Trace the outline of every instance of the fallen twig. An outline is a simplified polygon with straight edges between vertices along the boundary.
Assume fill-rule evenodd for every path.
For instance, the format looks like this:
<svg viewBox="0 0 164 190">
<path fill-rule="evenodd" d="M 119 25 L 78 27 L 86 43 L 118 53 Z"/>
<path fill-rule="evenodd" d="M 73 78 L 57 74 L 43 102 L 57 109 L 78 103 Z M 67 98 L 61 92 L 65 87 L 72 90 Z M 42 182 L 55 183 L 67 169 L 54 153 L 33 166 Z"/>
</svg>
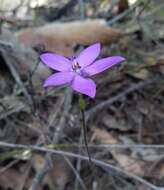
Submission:
<svg viewBox="0 0 164 190">
<path fill-rule="evenodd" d="M 30 104 L 32 105 L 32 101 L 31 97 L 28 92 L 24 85 L 18 72 L 14 66 L 14 61 L 16 60 L 12 58 L 14 58 L 13 55 L 10 59 L 10 57 L 7 53 L 3 48 L 0 49 L 2 56 L 3 56 L 10 71 L 17 84 L 19 85 L 23 92 L 29 103 Z M 10 53 L 12 56 L 11 52 Z"/>
<path fill-rule="evenodd" d="M 17 113 L 25 109 L 25 105 L 19 105 L 19 106 L 14 108 L 14 109 L 4 112 L 6 113 L 1 113 L 0 118 L 0 120 L 5 118 L 15 113 Z"/>
<path fill-rule="evenodd" d="M 112 97 L 109 99 L 98 104 L 92 108 L 87 111 L 86 112 L 86 122 L 88 122 L 95 114 L 101 110 L 106 108 L 113 104 L 114 102 L 118 101 L 122 101 L 123 98 L 127 95 L 137 90 L 143 89 L 146 86 L 154 83 L 158 81 L 159 81 L 160 78 L 158 77 L 151 79 L 141 82 L 137 84 L 134 84 L 124 91 L 113 97 Z"/>
<path fill-rule="evenodd" d="M 71 92 L 68 88 L 65 94 L 65 98 L 64 109 L 63 116 L 60 120 L 59 124 L 56 128 L 56 130 L 53 137 L 52 144 L 57 144 L 62 133 L 65 127 L 66 117 L 69 113 L 71 106 L 72 94 L 72 90 Z M 47 173 L 48 173 L 52 166 L 52 163 L 51 158 L 52 154 L 51 152 L 47 152 L 43 166 L 41 169 L 42 170 L 39 170 L 34 178 L 33 182 L 29 190 L 36 190 L 39 185 L 42 181 Z"/>
<path fill-rule="evenodd" d="M 0 142 L 0 146 L 9 148 L 26 149 L 30 149 L 30 150 L 42 152 L 54 154 L 59 154 L 59 155 L 71 157 L 78 158 L 85 160 L 89 160 L 89 158 L 88 157 L 73 153 L 63 151 L 59 150 L 49 149 L 47 148 L 30 145 L 16 144 L 7 143 L 3 142 Z M 124 174 L 134 179 L 139 182 L 144 184 L 149 187 L 153 190 L 158 190 L 158 187 L 154 185 L 149 182 L 138 176 L 127 172 L 117 167 L 99 160 L 95 159 L 92 159 L 92 163 L 93 162 L 98 166 L 105 170 L 105 171 L 109 173 L 113 170 L 120 173 Z"/>
</svg>

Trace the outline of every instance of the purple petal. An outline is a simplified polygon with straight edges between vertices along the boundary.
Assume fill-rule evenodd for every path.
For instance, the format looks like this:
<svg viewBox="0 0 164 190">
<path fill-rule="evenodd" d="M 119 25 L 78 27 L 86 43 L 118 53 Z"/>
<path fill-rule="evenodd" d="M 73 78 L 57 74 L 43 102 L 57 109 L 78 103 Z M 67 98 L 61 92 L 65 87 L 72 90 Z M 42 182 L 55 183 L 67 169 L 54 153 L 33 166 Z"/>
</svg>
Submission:
<svg viewBox="0 0 164 190">
<path fill-rule="evenodd" d="M 82 51 L 77 58 L 77 61 L 81 67 L 84 67 L 91 64 L 98 56 L 100 52 L 100 43 L 96 43 L 96 44 L 90 46 Z"/>
<path fill-rule="evenodd" d="M 83 71 L 85 73 L 89 76 L 91 76 L 104 71 L 105 70 L 113 66 L 114 65 L 123 61 L 125 61 L 125 58 L 120 56 L 111 56 L 113 57 L 109 57 L 102 59 L 101 59 L 95 62 L 91 65 L 85 68 Z"/>
<path fill-rule="evenodd" d="M 69 71 L 71 68 L 71 64 L 70 60 L 66 58 L 63 56 L 52 53 L 44 53 L 40 55 L 40 57 L 41 61 L 49 67 L 55 70 L 60 71 Z"/>
<path fill-rule="evenodd" d="M 72 83 L 71 87 L 76 91 L 91 97 L 92 98 L 94 98 L 96 94 L 96 85 L 93 80 L 84 78 L 79 75 L 76 75 Z"/>
<path fill-rule="evenodd" d="M 45 87 L 52 86 L 57 86 L 67 84 L 71 82 L 72 81 L 75 74 L 72 72 L 60 72 L 56 73 L 48 77 L 46 81 L 45 81 L 43 86 Z"/>
</svg>

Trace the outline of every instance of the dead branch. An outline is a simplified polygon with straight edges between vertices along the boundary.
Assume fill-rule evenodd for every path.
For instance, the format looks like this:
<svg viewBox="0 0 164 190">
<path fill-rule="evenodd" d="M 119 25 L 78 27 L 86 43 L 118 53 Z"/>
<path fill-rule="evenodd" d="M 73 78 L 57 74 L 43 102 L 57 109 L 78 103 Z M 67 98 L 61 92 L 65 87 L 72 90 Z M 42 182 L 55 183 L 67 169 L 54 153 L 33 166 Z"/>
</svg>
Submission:
<svg viewBox="0 0 164 190">
<path fill-rule="evenodd" d="M 124 91 L 113 97 L 107 100 L 100 103 L 87 111 L 86 112 L 86 120 L 87 122 L 98 112 L 103 109 L 106 109 L 107 108 L 115 102 L 118 101 L 122 101 L 124 97 L 133 92 L 144 88 L 145 87 L 151 84 L 158 82 L 160 78 L 158 77 L 156 78 L 150 79 L 139 83 L 134 85 L 134 84 Z"/>
<path fill-rule="evenodd" d="M 63 151 L 59 150 L 49 149 L 47 148 L 29 145 L 17 144 L 12 144 L 8 143 L 0 142 L 0 146 L 10 148 L 24 149 L 42 152 L 53 154 L 59 154 L 59 155 L 71 157 L 78 158 L 85 160 L 89 160 L 89 158 L 88 157 L 73 153 Z M 149 182 L 138 176 L 127 172 L 117 167 L 104 162 L 96 159 L 92 159 L 92 163 L 93 162 L 98 166 L 102 168 L 104 170 L 109 173 L 113 170 L 113 171 L 127 175 L 127 176 L 132 178 L 139 182 L 144 184 L 149 187 L 153 190 L 157 190 L 158 188 L 158 187 L 154 185 Z"/>
<path fill-rule="evenodd" d="M 69 113 L 71 107 L 72 95 L 72 90 L 71 92 L 68 88 L 65 94 L 65 98 L 64 109 L 63 114 L 57 127 L 53 137 L 52 144 L 57 144 L 63 131 L 65 127 L 66 117 Z M 48 152 L 45 157 L 44 165 L 43 166 L 41 170 L 39 170 L 34 178 L 33 182 L 29 190 L 36 190 L 39 185 L 42 181 L 47 173 L 48 173 L 52 166 L 52 162 L 51 159 L 52 153 Z"/>
</svg>

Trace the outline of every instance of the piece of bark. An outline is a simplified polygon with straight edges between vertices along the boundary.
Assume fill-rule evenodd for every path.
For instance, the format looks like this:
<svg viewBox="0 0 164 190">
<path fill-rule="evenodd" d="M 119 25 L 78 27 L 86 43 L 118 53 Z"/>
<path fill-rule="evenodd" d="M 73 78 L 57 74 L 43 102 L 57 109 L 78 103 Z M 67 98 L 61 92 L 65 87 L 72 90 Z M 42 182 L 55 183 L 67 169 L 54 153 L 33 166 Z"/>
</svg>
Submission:
<svg viewBox="0 0 164 190">
<path fill-rule="evenodd" d="M 95 20 L 76 21 L 64 23 L 58 23 L 56 22 L 42 26 L 34 28 L 28 28 L 20 31 L 16 33 L 16 35 L 20 41 L 29 46 L 36 46 L 39 44 L 44 44 L 47 51 L 54 51 L 68 56 L 72 54 L 73 54 L 73 50 L 75 45 L 89 45 L 93 43 L 99 42 L 103 44 L 110 44 L 117 41 L 119 39 L 123 36 L 124 36 L 124 33 L 120 30 L 109 27 L 104 20 L 100 19 L 93 19 Z"/>
<path fill-rule="evenodd" d="M 129 4 L 128 0 L 119 0 L 118 5 L 118 13 L 122 13 L 123 12 L 129 8 Z"/>
</svg>

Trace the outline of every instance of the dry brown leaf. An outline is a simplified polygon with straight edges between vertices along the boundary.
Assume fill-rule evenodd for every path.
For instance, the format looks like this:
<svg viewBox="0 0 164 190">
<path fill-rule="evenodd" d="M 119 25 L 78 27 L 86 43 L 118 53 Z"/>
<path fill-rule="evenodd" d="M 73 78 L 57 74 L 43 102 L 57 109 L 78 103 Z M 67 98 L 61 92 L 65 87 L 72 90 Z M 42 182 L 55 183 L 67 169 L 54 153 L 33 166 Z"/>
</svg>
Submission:
<svg viewBox="0 0 164 190">
<path fill-rule="evenodd" d="M 132 153 L 130 153 L 126 150 L 128 149 L 118 149 L 112 148 L 114 149 L 110 149 L 110 151 L 113 156 L 120 166 L 122 168 L 128 172 L 136 175 L 143 176 L 149 176 L 147 177 L 153 176 L 157 178 L 160 178 L 160 176 L 163 176 L 163 169 L 158 170 L 157 171 L 155 167 L 154 170 L 152 172 L 148 173 L 148 169 L 154 162 L 145 161 L 140 159 L 136 159 L 132 157 L 133 151 L 135 151 L 136 150 L 132 150 Z M 96 140 L 102 144 L 122 144 L 118 138 L 119 137 L 115 137 L 110 133 L 103 129 L 94 128 L 94 134 L 95 140 Z"/>
<path fill-rule="evenodd" d="M 130 125 L 123 117 L 121 117 L 117 118 L 112 116 L 113 115 L 105 114 L 104 115 L 102 119 L 103 124 L 109 129 L 117 129 L 121 131 L 127 131 L 132 129 L 131 123 Z"/>
<path fill-rule="evenodd" d="M 131 75 L 136 78 L 144 80 L 148 79 L 150 76 L 150 74 L 148 70 L 146 69 L 143 69 L 139 70 L 139 71 L 132 74 Z"/>
<path fill-rule="evenodd" d="M 118 143 L 117 139 L 110 135 L 106 130 L 97 128 L 92 129 L 94 130 L 94 135 L 96 140 L 97 139 L 100 143 L 105 144 L 117 144 Z"/>
<path fill-rule="evenodd" d="M 118 29 L 114 29 L 108 26 L 104 20 L 98 19 L 93 20 L 77 21 L 72 22 L 62 23 L 55 23 L 47 24 L 43 26 L 35 28 L 29 28 L 16 33 L 16 35 L 20 41 L 27 45 L 31 46 L 35 46 L 39 44 L 44 44 L 46 48 L 46 50 L 50 51 L 54 51 L 58 53 L 61 53 L 65 55 L 72 55 L 73 53 L 73 48 L 75 44 L 88 45 L 96 42 L 100 42 L 103 44 L 109 44 L 117 40 L 124 35 L 124 33 Z"/>
<path fill-rule="evenodd" d="M 56 189 L 63 190 L 68 181 L 71 174 L 70 169 L 70 168 L 66 162 L 63 157 L 56 155 L 57 156 L 53 157 L 53 167 L 48 174 L 44 179 L 43 184 L 48 184 L 51 189 Z M 33 158 L 33 162 L 36 172 L 40 170 L 43 166 L 44 162 L 44 156 L 43 156 L 39 154 L 35 154 Z"/>
<path fill-rule="evenodd" d="M 11 169 L 9 169 L 7 170 L 0 175 L 0 184 L 3 188 L 7 189 L 11 188 L 12 189 L 18 189 L 19 185 L 21 184 L 22 178 L 21 174 L 18 174 L 15 170 Z"/>
<path fill-rule="evenodd" d="M 17 190 L 22 189 L 22 183 L 24 183 L 24 188 L 25 186 L 28 190 L 28 188 L 31 182 L 31 178 L 26 176 L 26 172 L 24 172 L 24 173 L 12 168 L 10 168 L 4 171 L 5 172 L 0 173 L 0 187 L 4 188 L 5 189 L 10 189 Z M 0 166 L 0 171 L 2 168 L 2 170 L 5 168 L 1 167 Z M 41 190 L 40 188 L 37 190 Z"/>
</svg>

